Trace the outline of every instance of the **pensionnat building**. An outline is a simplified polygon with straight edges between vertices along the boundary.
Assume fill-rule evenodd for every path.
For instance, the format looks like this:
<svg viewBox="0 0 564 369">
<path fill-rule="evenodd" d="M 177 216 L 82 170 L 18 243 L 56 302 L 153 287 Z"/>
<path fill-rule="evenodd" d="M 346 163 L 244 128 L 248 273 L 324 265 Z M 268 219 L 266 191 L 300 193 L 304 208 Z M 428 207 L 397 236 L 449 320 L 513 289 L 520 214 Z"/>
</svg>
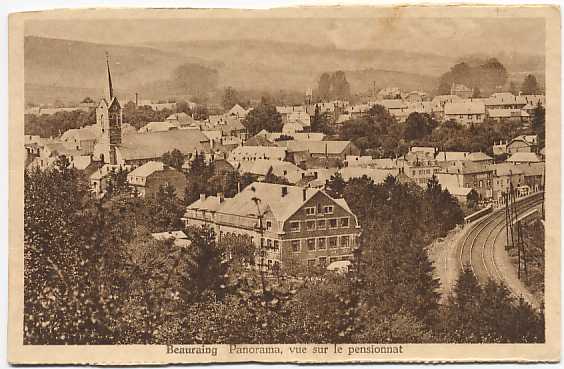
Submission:
<svg viewBox="0 0 564 369">
<path fill-rule="evenodd" d="M 210 196 L 201 195 L 200 199 L 188 206 L 183 220 L 187 226 L 196 226 L 207 225 L 213 228 L 218 238 L 229 234 L 249 236 L 257 248 L 262 246 L 265 251 L 262 255 L 264 263 L 270 268 L 275 266 L 283 266 L 289 263 L 305 266 L 324 266 L 334 262 L 352 259 L 353 251 L 357 246 L 360 229 L 357 218 L 353 213 L 344 199 L 334 199 L 322 190 L 293 186 L 255 182 L 232 198 L 224 198 L 221 194 Z"/>
</svg>

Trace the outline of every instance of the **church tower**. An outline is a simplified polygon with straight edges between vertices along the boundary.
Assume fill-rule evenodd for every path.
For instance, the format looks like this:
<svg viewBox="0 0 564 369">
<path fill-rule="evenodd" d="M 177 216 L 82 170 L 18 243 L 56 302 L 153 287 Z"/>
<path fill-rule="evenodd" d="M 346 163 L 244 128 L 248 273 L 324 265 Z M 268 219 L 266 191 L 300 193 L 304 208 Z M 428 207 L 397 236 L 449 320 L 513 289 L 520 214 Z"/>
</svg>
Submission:
<svg viewBox="0 0 564 369">
<path fill-rule="evenodd" d="M 109 100 L 102 98 L 96 109 L 96 119 L 99 137 L 99 142 L 102 147 L 101 153 L 99 159 L 105 163 L 115 165 L 117 163 L 116 148 L 121 145 L 122 139 L 121 127 L 123 119 L 122 108 L 117 98 L 114 94 L 111 77 L 111 73 L 109 65 L 109 55 L 106 54 L 107 73 L 109 93 Z"/>
</svg>

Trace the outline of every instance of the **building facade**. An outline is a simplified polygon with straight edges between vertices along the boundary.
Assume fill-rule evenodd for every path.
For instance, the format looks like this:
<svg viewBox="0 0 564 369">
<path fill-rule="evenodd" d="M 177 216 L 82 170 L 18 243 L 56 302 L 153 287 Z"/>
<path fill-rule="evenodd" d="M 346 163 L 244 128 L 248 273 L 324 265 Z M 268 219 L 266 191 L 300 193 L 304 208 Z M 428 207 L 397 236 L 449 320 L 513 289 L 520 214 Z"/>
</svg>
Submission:
<svg viewBox="0 0 564 369">
<path fill-rule="evenodd" d="M 224 198 L 220 195 L 201 198 L 188 207 L 184 219 L 186 225 L 209 225 L 214 229 L 218 238 L 228 234 L 249 236 L 255 247 L 261 252 L 257 254 L 259 264 L 263 264 L 268 268 L 280 267 L 284 269 L 294 265 L 303 268 L 328 265 L 336 261 L 350 260 L 353 256 L 353 251 L 357 248 L 360 229 L 357 219 L 343 199 L 334 199 L 319 189 L 254 182 L 233 198 Z"/>
</svg>

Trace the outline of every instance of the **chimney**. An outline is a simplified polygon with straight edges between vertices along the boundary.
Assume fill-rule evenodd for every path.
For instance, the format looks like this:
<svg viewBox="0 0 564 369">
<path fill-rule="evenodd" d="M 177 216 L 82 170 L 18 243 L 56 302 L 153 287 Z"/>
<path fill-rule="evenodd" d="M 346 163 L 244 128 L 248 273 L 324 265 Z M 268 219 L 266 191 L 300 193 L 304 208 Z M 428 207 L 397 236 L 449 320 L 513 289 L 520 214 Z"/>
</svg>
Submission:
<svg viewBox="0 0 564 369">
<path fill-rule="evenodd" d="M 201 193 L 200 196 L 200 200 L 203 201 L 206 199 L 206 195 L 205 193 Z"/>
<path fill-rule="evenodd" d="M 286 186 L 282 186 L 281 189 L 281 196 L 283 197 L 287 195 L 288 193 L 288 188 Z"/>
<path fill-rule="evenodd" d="M 224 194 L 223 192 L 219 192 L 218 191 L 217 196 L 219 203 L 225 202 L 224 201 Z"/>
<path fill-rule="evenodd" d="M 305 203 L 306 199 L 306 193 L 307 189 L 304 187 L 302 191 L 303 196 L 303 200 Z"/>
<path fill-rule="evenodd" d="M 138 105 L 138 94 L 136 91 L 135 96 L 135 106 L 137 109 Z"/>
</svg>

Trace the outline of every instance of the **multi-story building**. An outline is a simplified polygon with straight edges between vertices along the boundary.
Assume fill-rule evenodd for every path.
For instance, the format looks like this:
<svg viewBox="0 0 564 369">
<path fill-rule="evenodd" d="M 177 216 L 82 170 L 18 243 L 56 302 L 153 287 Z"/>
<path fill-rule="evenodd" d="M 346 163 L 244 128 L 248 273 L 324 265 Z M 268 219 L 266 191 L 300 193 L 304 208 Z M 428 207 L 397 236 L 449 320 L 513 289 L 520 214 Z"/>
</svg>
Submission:
<svg viewBox="0 0 564 369">
<path fill-rule="evenodd" d="M 519 167 L 509 163 L 498 163 L 490 166 L 493 171 L 493 184 L 492 188 L 493 192 L 493 198 L 499 201 L 503 198 L 503 194 L 510 192 L 511 188 L 517 189 L 516 188 L 524 184 L 524 173 Z"/>
<path fill-rule="evenodd" d="M 489 199 L 493 196 L 492 171 L 489 165 L 471 162 L 465 161 L 467 162 L 458 162 L 453 165 L 441 169 L 436 175 L 441 185 L 448 188 L 459 187 L 472 188 L 477 192 L 481 199 Z"/>
<path fill-rule="evenodd" d="M 484 103 L 479 101 L 473 101 L 465 100 L 464 102 L 448 103 L 444 105 L 444 120 L 453 120 L 458 123 L 469 127 L 474 124 L 479 124 L 483 123 L 486 115 L 486 111 Z"/>
<path fill-rule="evenodd" d="M 269 267 L 291 265 L 311 266 L 318 265 L 328 265 L 333 262 L 351 259 L 360 235 L 360 227 L 357 219 L 344 199 L 334 199 L 322 190 L 310 188 L 255 182 L 232 198 L 225 198 L 221 195 L 206 197 L 202 194 L 200 199 L 188 206 L 183 220 L 187 226 L 210 225 L 218 238 L 231 234 L 249 236 L 256 247 L 265 251 L 258 254 L 260 264 L 264 263 Z"/>
</svg>

